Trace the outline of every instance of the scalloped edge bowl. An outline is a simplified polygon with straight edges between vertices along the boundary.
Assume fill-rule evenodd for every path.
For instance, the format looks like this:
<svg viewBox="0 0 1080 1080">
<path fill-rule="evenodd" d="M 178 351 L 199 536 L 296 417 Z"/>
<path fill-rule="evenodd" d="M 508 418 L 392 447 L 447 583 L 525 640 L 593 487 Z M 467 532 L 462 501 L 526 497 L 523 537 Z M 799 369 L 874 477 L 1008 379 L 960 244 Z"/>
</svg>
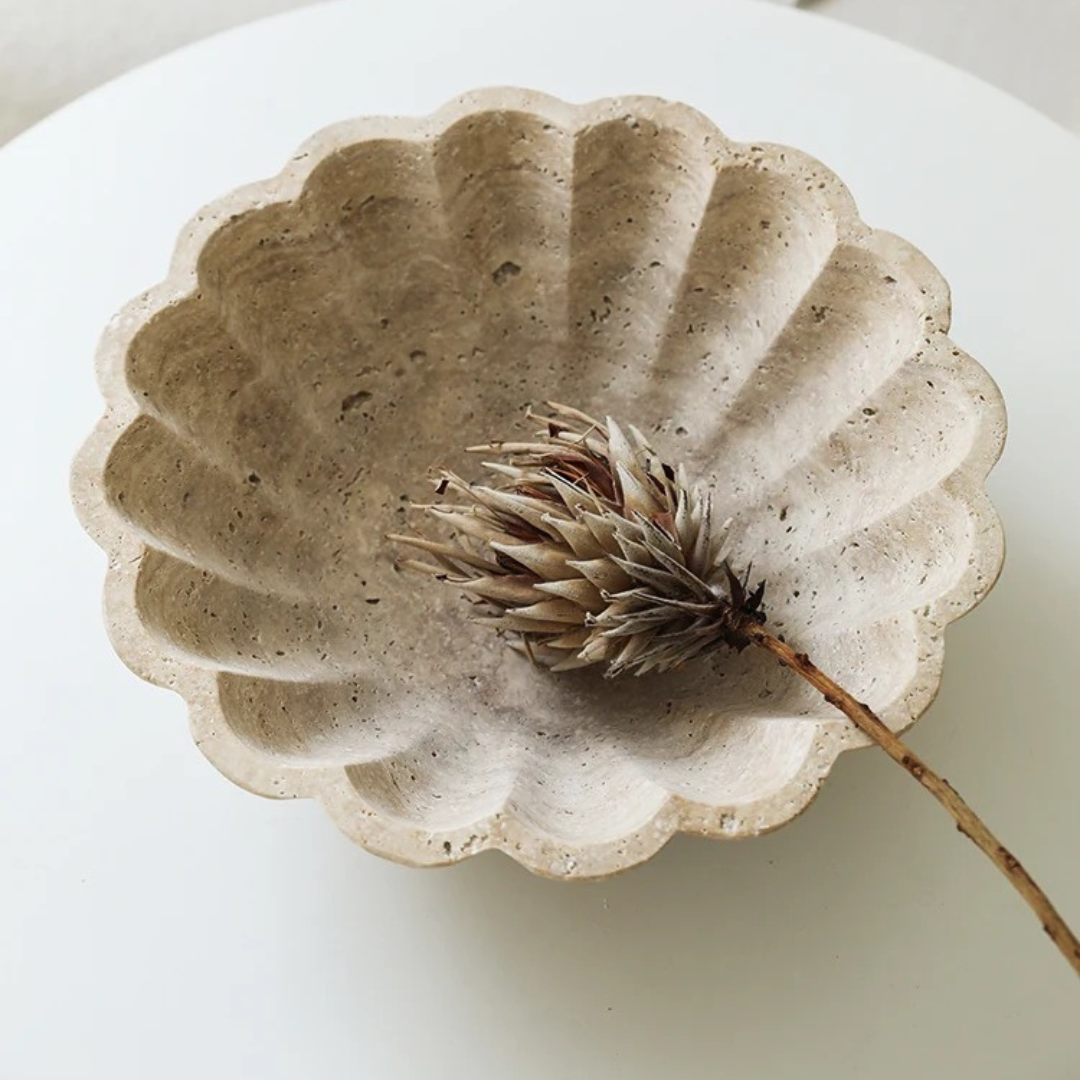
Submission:
<svg viewBox="0 0 1080 1080">
<path fill-rule="evenodd" d="M 105 589 L 109 631 L 117 652 L 138 676 L 181 693 L 189 705 L 193 736 L 203 753 L 229 778 L 253 792 L 278 798 L 317 797 L 341 828 L 370 851 L 410 865 L 444 865 L 489 848 L 504 851 L 535 872 L 558 878 L 598 877 L 623 870 L 650 857 L 677 831 L 722 837 L 754 836 L 788 822 L 808 805 L 841 750 L 866 744 L 845 722 L 805 711 L 814 727 L 800 764 L 778 789 L 749 793 L 741 802 L 713 802 L 671 790 L 649 813 L 615 835 L 555 835 L 502 805 L 473 819 L 425 827 L 423 817 L 396 817 L 360 790 L 349 768 L 266 755 L 225 721 L 218 675 L 212 663 L 194 663 L 149 630 L 139 608 L 139 567 L 152 541 L 110 497 L 106 472 L 117 445 L 146 411 L 128 376 L 132 342 L 153 319 L 198 292 L 200 256 L 233 222 L 257 209 L 299 200 L 309 178 L 321 164 L 360 144 L 403 140 L 426 146 L 459 123 L 481 114 L 528 115 L 576 135 L 627 116 L 677 129 L 750 174 L 805 178 L 806 196 L 850 249 L 886 262 L 920 307 L 926 352 L 949 360 L 953 378 L 979 411 L 963 460 L 937 486 L 966 510 L 971 542 L 966 565 L 939 594 L 922 598 L 912 616 L 916 670 L 883 701 L 871 700 L 896 730 L 909 725 L 929 706 L 940 682 L 943 627 L 973 607 L 993 586 L 1004 558 L 1001 526 L 984 490 L 985 477 L 1001 452 L 1006 427 L 1003 402 L 990 377 L 948 340 L 949 300 L 946 285 L 928 261 L 904 241 L 861 224 L 848 191 L 822 164 L 787 147 L 731 144 L 705 117 L 688 107 L 648 98 L 621 98 L 574 106 L 532 91 L 496 88 L 465 94 L 427 118 L 363 118 L 333 125 L 311 137 L 276 177 L 240 188 L 205 208 L 183 229 L 167 279 L 126 306 L 104 333 L 96 362 L 107 411 L 77 457 L 73 472 L 73 497 L 83 526 L 110 557 Z"/>
</svg>

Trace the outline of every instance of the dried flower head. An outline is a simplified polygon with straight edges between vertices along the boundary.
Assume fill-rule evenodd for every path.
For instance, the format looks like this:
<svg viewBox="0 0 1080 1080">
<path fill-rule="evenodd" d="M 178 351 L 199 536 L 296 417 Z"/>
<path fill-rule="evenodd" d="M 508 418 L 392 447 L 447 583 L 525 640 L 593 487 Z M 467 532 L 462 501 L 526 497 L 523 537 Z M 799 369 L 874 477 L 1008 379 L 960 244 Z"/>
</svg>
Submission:
<svg viewBox="0 0 1080 1080">
<path fill-rule="evenodd" d="M 502 459 L 483 463 L 496 480 L 492 485 L 471 484 L 450 471 L 438 475 L 437 494 L 454 493 L 461 501 L 420 507 L 454 532 L 447 542 L 418 535 L 394 535 L 391 539 L 425 553 L 431 560 L 403 559 L 399 565 L 429 574 L 476 597 L 484 613 L 476 618 L 507 634 L 512 644 L 557 671 L 603 662 L 609 675 L 670 670 L 722 644 L 739 649 L 747 644 L 746 626 L 761 622 L 762 583 L 751 593 L 726 560 L 727 523 L 714 521 L 710 492 L 689 483 L 684 470 L 662 462 L 640 431 L 629 425 L 625 431 L 609 417 L 605 424 L 568 406 L 549 403 L 552 416 L 527 415 L 544 425 L 532 441 L 492 443 L 469 450 L 492 453 Z"/>
</svg>

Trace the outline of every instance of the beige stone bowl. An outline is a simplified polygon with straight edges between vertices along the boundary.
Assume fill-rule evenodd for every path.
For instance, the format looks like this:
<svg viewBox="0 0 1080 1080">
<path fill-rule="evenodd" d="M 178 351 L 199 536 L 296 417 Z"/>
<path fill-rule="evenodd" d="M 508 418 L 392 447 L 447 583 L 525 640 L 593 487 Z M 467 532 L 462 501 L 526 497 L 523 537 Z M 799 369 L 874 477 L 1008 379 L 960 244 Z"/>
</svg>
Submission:
<svg viewBox="0 0 1080 1080">
<path fill-rule="evenodd" d="M 593 669 L 556 676 L 534 667 L 475 624 L 455 591 L 397 571 L 384 535 L 407 522 L 410 500 L 428 498 L 427 471 L 439 463 L 478 475 L 463 446 L 521 430 L 525 406 L 553 398 L 639 425 L 666 456 L 705 480 L 734 524 L 734 561 L 766 579 L 769 622 L 900 729 L 926 709 L 940 681 L 943 629 L 991 588 L 1003 556 L 1000 527 L 983 489 L 1006 428 L 1000 395 L 986 373 L 948 339 L 948 290 L 928 261 L 905 242 L 861 224 L 846 188 L 818 162 L 787 147 L 733 144 L 692 108 L 639 97 L 575 106 L 521 90 L 469 94 L 426 119 L 361 119 L 320 131 L 276 178 L 234 192 L 205 210 L 183 232 L 168 279 L 131 304 L 106 331 L 98 360 L 108 410 L 75 464 L 74 494 L 84 525 L 109 555 L 107 618 L 118 653 L 140 676 L 183 694 L 200 749 L 232 780 L 265 796 L 318 798 L 344 831 L 370 850 L 408 864 L 437 865 L 498 848 L 540 874 L 578 878 L 612 873 L 648 858 L 676 831 L 742 838 L 782 825 L 808 804 L 838 754 L 862 739 L 788 673 L 752 651 L 718 656 L 675 674 L 606 681 Z"/>
</svg>

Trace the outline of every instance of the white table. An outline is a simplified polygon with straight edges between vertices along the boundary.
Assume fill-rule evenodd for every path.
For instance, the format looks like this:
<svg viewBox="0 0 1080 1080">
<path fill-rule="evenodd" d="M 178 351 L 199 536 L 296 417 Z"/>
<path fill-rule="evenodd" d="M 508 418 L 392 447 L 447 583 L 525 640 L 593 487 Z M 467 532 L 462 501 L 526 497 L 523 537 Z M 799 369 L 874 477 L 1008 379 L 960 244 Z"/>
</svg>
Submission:
<svg viewBox="0 0 1080 1080">
<path fill-rule="evenodd" d="M 914 241 L 936 261 L 954 287 L 955 337 L 999 379 L 1011 408 L 1011 442 L 991 485 L 1011 542 L 1007 573 L 989 601 L 950 632 L 943 693 L 911 740 L 984 812 L 1074 922 L 1080 921 L 1077 660 L 1080 403 L 1080 143 L 1026 107 L 939 63 L 816 17 L 750 2 L 583 3 L 431 2 L 322 5 L 227 34 L 143 68 L 72 105 L 0 152 L 0 351 L 4 380 L 4 706 L 0 1001 L 0 1076 L 23 1080 L 351 1077 L 395 1078 L 906 1078 L 1067 1080 L 1080 1074 L 1080 987 L 1019 900 L 898 769 L 872 751 L 844 757 L 812 810 L 773 836 L 735 845 L 678 839 L 648 865 L 607 883 L 561 885 L 535 879 L 497 855 L 433 873 L 405 870 L 353 849 L 312 804 L 262 802 L 218 777 L 188 740 L 181 701 L 128 675 L 107 646 L 98 611 L 103 561 L 68 510 L 67 462 L 100 410 L 90 362 L 98 333 L 115 307 L 163 274 L 176 231 L 201 202 L 277 168 L 310 131 L 352 113 L 425 112 L 470 86 L 516 82 L 579 100 L 621 92 L 654 92 L 696 104 L 735 137 L 789 142 L 820 156 L 852 186 L 865 217 Z"/>
</svg>

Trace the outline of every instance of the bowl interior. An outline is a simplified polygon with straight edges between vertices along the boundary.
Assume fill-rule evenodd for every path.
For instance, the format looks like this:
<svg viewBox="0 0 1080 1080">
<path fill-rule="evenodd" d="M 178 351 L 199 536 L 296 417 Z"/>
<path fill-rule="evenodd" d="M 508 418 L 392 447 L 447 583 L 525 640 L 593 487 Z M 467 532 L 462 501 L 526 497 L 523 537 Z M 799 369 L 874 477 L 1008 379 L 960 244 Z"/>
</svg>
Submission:
<svg viewBox="0 0 1080 1080">
<path fill-rule="evenodd" d="M 160 311 L 136 334 L 126 354 L 126 380 L 142 411 L 113 447 L 104 473 L 108 501 L 147 542 L 136 585 L 139 617 L 162 651 L 216 672 L 224 722 L 256 751 L 296 767 L 342 766 L 368 804 L 394 819 L 450 829 L 507 806 L 550 835 L 603 840 L 646 820 L 669 794 L 712 805 L 750 803 L 782 788 L 800 770 L 827 709 L 765 658 L 727 653 L 673 675 L 606 681 L 594 670 L 554 677 L 501 646 L 454 591 L 399 572 L 384 536 L 416 520 L 408 504 L 427 500 L 429 470 L 444 465 L 475 478 L 481 463 L 463 447 L 523 431 L 524 407 L 555 399 L 638 425 L 662 452 L 711 485 L 735 532 L 735 560 L 766 580 L 769 619 L 874 703 L 895 702 L 913 680 L 919 659 L 913 615 L 963 574 L 973 542 L 965 508 L 939 487 L 975 439 L 978 415 L 927 345 L 941 301 L 896 268 L 899 249 L 890 238 L 838 226 L 836 182 L 814 163 L 759 148 L 734 148 L 710 132 L 628 113 L 573 129 L 532 113 L 498 109 L 467 117 L 434 137 L 374 139 L 339 148 L 316 167 L 298 200 L 257 207 L 222 224 L 200 253 L 197 291 Z"/>
</svg>

